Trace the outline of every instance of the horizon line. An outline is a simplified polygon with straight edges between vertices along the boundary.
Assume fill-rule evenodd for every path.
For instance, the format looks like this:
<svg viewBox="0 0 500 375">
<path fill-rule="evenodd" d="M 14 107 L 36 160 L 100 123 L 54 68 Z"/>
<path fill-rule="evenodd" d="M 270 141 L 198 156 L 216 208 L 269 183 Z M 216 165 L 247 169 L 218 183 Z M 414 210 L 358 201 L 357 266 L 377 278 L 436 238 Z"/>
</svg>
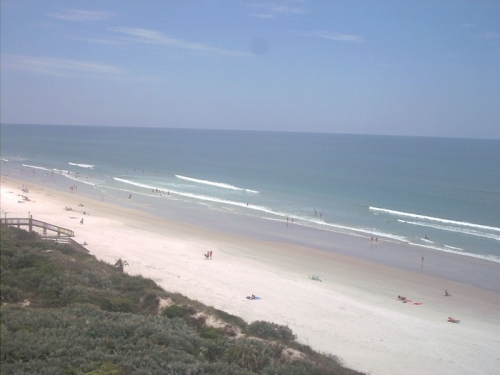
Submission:
<svg viewBox="0 0 500 375">
<path fill-rule="evenodd" d="M 146 129 L 160 129 L 183 130 L 214 131 L 243 132 L 279 133 L 310 134 L 348 135 L 355 136 L 372 136 L 410 138 L 426 138 L 449 139 L 456 139 L 485 140 L 500 141 L 500 134 L 498 138 L 470 137 L 448 136 L 424 135 L 407 135 L 378 133 L 356 133 L 336 132 L 316 131 L 294 130 L 241 129 L 208 128 L 184 127 L 156 126 L 140 126 L 118 125 L 94 125 L 68 124 L 20 123 L 6 123 L 0 121 L 0 126 L 6 125 L 11 126 L 21 125 L 22 126 L 51 126 L 74 127 L 92 127 L 115 128 Z"/>
</svg>

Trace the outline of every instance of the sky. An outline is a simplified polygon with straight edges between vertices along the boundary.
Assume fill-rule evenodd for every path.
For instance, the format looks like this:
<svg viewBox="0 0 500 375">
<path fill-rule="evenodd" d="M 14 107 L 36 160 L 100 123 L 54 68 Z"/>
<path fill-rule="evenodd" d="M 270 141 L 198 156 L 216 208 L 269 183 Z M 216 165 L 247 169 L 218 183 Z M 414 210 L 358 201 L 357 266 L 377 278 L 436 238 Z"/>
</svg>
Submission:
<svg viewBox="0 0 500 375">
<path fill-rule="evenodd" d="M 163 1 L 159 0 L 1 0 L 1 123 L 253 130 L 473 138 L 500 138 L 500 2 L 496 0 L 299 0 L 252 1 L 234 0 Z"/>
</svg>

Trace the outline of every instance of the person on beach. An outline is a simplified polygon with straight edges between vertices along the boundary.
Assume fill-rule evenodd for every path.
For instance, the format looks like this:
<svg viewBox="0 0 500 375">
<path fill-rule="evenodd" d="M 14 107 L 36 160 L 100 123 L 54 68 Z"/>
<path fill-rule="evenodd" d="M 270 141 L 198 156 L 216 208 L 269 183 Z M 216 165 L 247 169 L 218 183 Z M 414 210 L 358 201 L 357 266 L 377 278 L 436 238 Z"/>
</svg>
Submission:
<svg viewBox="0 0 500 375">
<path fill-rule="evenodd" d="M 212 259 L 212 251 L 210 251 L 209 254 L 210 259 Z"/>
<path fill-rule="evenodd" d="M 80 224 L 83 224 L 84 220 L 83 217 L 80 221 Z"/>
</svg>

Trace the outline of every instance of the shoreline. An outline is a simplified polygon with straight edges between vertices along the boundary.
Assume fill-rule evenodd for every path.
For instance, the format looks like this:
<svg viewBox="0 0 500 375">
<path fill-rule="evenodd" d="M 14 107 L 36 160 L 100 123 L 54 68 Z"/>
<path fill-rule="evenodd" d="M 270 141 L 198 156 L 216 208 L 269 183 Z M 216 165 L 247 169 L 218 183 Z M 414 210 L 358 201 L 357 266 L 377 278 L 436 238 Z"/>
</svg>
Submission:
<svg viewBox="0 0 500 375">
<path fill-rule="evenodd" d="M 213 210 L 200 203 L 187 202 L 174 194 L 157 206 L 154 199 L 147 201 L 141 199 L 141 194 L 127 190 L 123 192 L 124 198 L 113 195 L 108 195 L 93 185 L 89 185 L 82 179 L 69 179 L 79 190 L 73 191 L 70 196 L 76 194 L 103 201 L 122 207 L 146 212 L 155 217 L 207 230 L 270 242 L 295 245 L 335 254 L 340 254 L 358 259 L 412 272 L 424 273 L 431 276 L 457 282 L 500 293 L 500 262 L 480 256 L 452 251 L 444 251 L 381 237 L 378 242 L 370 241 L 370 236 L 341 233 L 311 227 L 298 223 L 289 223 L 284 220 L 274 219 L 268 220 L 264 217 L 241 215 L 222 210 Z M 62 194 L 68 193 L 67 188 L 68 179 L 64 176 L 48 179 L 31 171 L 12 171 L 21 183 L 40 185 L 58 191 Z M 126 199 L 133 194 L 134 199 Z"/>
<path fill-rule="evenodd" d="M 266 206 L 245 207 L 244 202 L 249 202 L 246 198 L 240 197 L 241 202 L 214 198 L 210 194 L 197 196 L 174 190 L 154 190 L 155 184 L 133 182 L 136 176 L 129 181 L 125 178 L 131 172 L 140 174 L 140 169 L 116 171 L 114 166 L 102 175 L 103 169 L 94 176 L 92 170 L 93 165 L 87 164 L 71 174 L 63 169 L 58 169 L 56 173 L 42 166 L 23 164 L 9 162 L 5 169 L 12 176 L 39 184 L 45 176 L 44 182 L 61 191 L 66 192 L 69 185 L 79 184 L 82 192 L 101 200 L 101 195 L 107 199 L 124 206 L 137 205 L 138 209 L 147 211 L 154 215 L 176 221 L 186 222 L 216 230 L 224 229 L 224 231 L 267 240 L 291 242 L 328 250 L 332 241 L 340 234 L 368 239 L 376 237 L 387 243 L 394 242 L 406 249 L 410 248 L 431 254 L 442 252 L 492 261 L 500 263 L 498 243 L 499 237 L 492 233 L 487 234 L 473 233 L 461 237 L 453 228 L 440 228 L 438 233 L 428 233 L 423 223 L 407 223 L 390 215 L 381 219 L 375 219 L 384 213 L 396 211 L 374 207 L 379 212 L 373 212 L 368 216 L 376 222 L 366 222 L 359 212 L 372 211 L 373 207 L 362 203 L 343 214 L 350 218 L 350 211 L 356 211 L 354 215 L 359 221 L 355 223 L 348 223 L 339 217 L 328 220 L 316 219 L 316 209 L 312 210 L 309 215 L 303 212 L 297 216 L 280 211 L 266 210 Z M 282 231 L 284 223 L 293 218 L 291 228 L 296 228 L 301 234 L 294 237 L 294 230 Z M 450 239 L 441 238 L 447 232 L 456 232 L 457 238 Z M 449 221 L 457 224 L 482 226 L 460 221 Z M 407 228 L 414 228 L 422 225 L 422 229 L 406 232 Z M 114 184 L 115 180 L 129 182 L 118 186 Z M 413 216 L 418 214 L 401 212 L 401 214 Z M 400 269 L 402 264 L 390 264 Z M 122 177 L 118 178 L 113 175 L 121 173 Z M 440 221 L 444 219 L 426 217 Z M 386 262 L 390 262 L 390 258 L 386 257 Z M 70 162 L 71 165 L 83 166 Z M 500 228 L 486 227 L 495 230 Z M 133 195 L 133 200 L 127 199 Z"/>
<path fill-rule="evenodd" d="M 74 230 L 77 243 L 89 242 L 88 250 L 98 258 L 110 263 L 121 257 L 131 265 L 125 271 L 151 278 L 162 287 L 241 317 L 248 321 L 265 320 L 290 326 L 300 341 L 319 351 L 330 352 L 344 359 L 347 366 L 374 374 L 461 373 L 496 374 L 499 369 L 499 292 L 480 288 L 469 282 L 440 277 L 428 273 L 439 263 L 455 259 L 449 266 L 452 270 L 439 271 L 446 276 L 463 273 L 463 264 L 471 263 L 494 270 L 498 268 L 498 263 L 467 259 L 462 256 L 446 254 L 441 257 L 425 256 L 424 273 L 421 268 L 420 258 L 403 267 L 394 267 L 372 259 L 346 255 L 372 251 L 364 238 L 335 235 L 334 251 L 326 251 L 302 244 L 259 239 L 164 219 L 136 209 L 99 201 L 77 193 L 62 192 L 43 185 L 2 176 L 2 215 L 31 214 L 34 218 Z M 384 242 L 378 244 L 377 253 L 388 251 L 394 256 L 403 245 Z M 30 202 L 17 203 L 21 184 L 30 185 Z M 400 293 L 423 305 L 404 304 L 396 298 Z M 245 296 L 251 294 L 261 295 L 262 301 L 247 301 Z M 446 320 L 449 315 L 462 320 L 460 324 L 450 324 Z M 205 260 L 203 254 L 212 249 L 214 255 L 211 261 Z M 450 299 L 440 295 L 447 288 L 453 294 Z M 310 275 L 319 275 L 323 280 L 319 282 L 309 279 Z M 405 263 L 402 259 L 394 259 L 395 264 Z M 74 211 L 64 211 L 65 206 L 73 207 Z M 85 220 L 83 225 L 78 222 L 82 216 Z M 83 209 L 91 215 L 83 215 Z"/>
</svg>

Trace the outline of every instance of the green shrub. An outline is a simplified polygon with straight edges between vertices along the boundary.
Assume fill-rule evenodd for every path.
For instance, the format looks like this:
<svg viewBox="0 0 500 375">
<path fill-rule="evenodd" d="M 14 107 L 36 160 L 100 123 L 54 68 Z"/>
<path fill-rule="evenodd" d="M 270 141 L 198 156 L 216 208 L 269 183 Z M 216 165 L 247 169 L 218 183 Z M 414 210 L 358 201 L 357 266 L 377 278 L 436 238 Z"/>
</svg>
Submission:
<svg viewBox="0 0 500 375">
<path fill-rule="evenodd" d="M 125 292 L 133 292 L 142 291 L 149 288 L 154 288 L 152 289 L 158 288 L 155 282 L 150 279 L 145 278 L 142 276 L 131 276 L 122 274 L 122 287 Z"/>
<path fill-rule="evenodd" d="M 37 267 L 37 269 L 30 273 L 31 277 L 31 285 L 38 287 L 42 284 L 48 280 L 55 278 L 59 278 L 61 274 L 61 270 L 53 263 L 44 262 Z"/>
<path fill-rule="evenodd" d="M 106 289 L 110 288 L 111 284 L 111 280 L 108 277 L 99 275 L 99 274 L 92 272 L 87 269 L 85 269 L 82 273 L 79 281 L 85 285 L 91 287 L 98 289 Z"/>
<path fill-rule="evenodd" d="M 163 315 L 166 316 L 171 319 L 178 318 L 184 318 L 188 316 L 189 314 L 187 307 L 183 306 L 176 305 L 172 305 L 168 307 L 163 311 Z"/>
<path fill-rule="evenodd" d="M 267 345 L 259 341 L 246 339 L 241 339 L 233 341 L 225 353 L 225 358 L 228 363 L 235 364 L 245 369 L 255 372 L 260 373 L 264 368 L 270 364 L 271 350 Z"/>
<path fill-rule="evenodd" d="M 248 326 L 247 331 L 251 335 L 264 339 L 273 340 L 279 340 L 285 342 L 289 342 L 294 341 L 296 337 L 291 329 L 287 326 L 279 325 L 274 323 L 263 321 L 254 321 Z"/>
<path fill-rule="evenodd" d="M 58 250 L 65 254 L 73 254 L 77 253 L 77 250 L 73 247 L 67 244 L 58 244 L 57 247 Z"/>
<path fill-rule="evenodd" d="M 225 338 L 225 333 L 223 329 L 208 326 L 204 326 L 197 330 L 197 331 L 202 338 L 213 340 L 219 340 Z"/>
<path fill-rule="evenodd" d="M 26 298 L 32 303 L 29 307 L 21 307 L 15 304 L 2 304 L 1 309 L 0 353 L 2 374 L 17 375 L 74 375 L 78 374 L 103 375 L 187 374 L 194 375 L 249 375 L 258 373 L 271 375 L 343 375 L 360 373 L 342 367 L 336 357 L 316 353 L 309 347 L 294 341 L 295 337 L 288 327 L 266 322 L 254 322 L 249 326 L 240 318 L 191 300 L 183 295 L 164 291 L 151 280 L 118 272 L 113 266 L 97 260 L 86 252 L 64 250 L 50 242 L 18 241 L 20 231 L 1 226 L 1 301 L 18 302 Z M 240 327 L 242 331 L 274 342 L 270 344 L 260 339 L 228 339 L 228 335 L 237 333 L 233 327 Z M 304 360 L 292 360 L 282 355 L 285 346 L 299 350 L 304 354 Z M 223 328 L 208 327 L 205 316 L 215 316 L 228 324 Z M 170 298 L 174 303 L 160 315 L 156 315 L 160 298 Z"/>
<path fill-rule="evenodd" d="M 17 237 L 18 240 L 25 241 L 33 241 L 37 239 L 37 235 L 36 232 L 30 232 L 22 230 L 19 230 L 16 237 Z"/>
<path fill-rule="evenodd" d="M 4 303 L 10 303 L 19 302 L 24 300 L 24 294 L 20 289 L 16 287 L 12 287 L 8 285 L 3 285 L 2 283 L 1 288 L 0 294 L 1 302 Z"/>
<path fill-rule="evenodd" d="M 33 266 L 36 258 L 34 253 L 27 249 L 23 249 L 15 253 L 9 258 L 5 259 L 7 262 L 7 267 L 17 269 L 25 268 L 29 268 Z"/>
<path fill-rule="evenodd" d="M 247 324 L 243 319 L 239 317 L 225 312 L 221 310 L 215 309 L 214 308 L 211 312 L 217 317 L 223 321 L 229 324 L 239 327 L 246 330 Z"/>
<path fill-rule="evenodd" d="M 209 361 L 209 362 L 222 361 L 225 351 L 227 348 L 227 342 L 220 340 L 211 340 L 209 339 L 204 341 L 202 345 L 199 348 L 197 357 Z"/>
<path fill-rule="evenodd" d="M 112 363 L 103 363 L 99 369 L 89 372 L 85 375 L 123 375 L 127 373 L 120 367 Z"/>
<path fill-rule="evenodd" d="M 205 327 L 206 321 L 206 317 L 203 315 L 199 315 L 201 316 L 192 316 L 189 320 L 189 324 L 196 329 L 198 329 L 198 330 L 204 327 Z"/>
<path fill-rule="evenodd" d="M 107 311 L 116 312 L 133 312 L 135 305 L 133 301 L 128 298 L 124 297 L 111 297 L 109 298 L 103 298 L 101 304 L 101 308 Z"/>
<path fill-rule="evenodd" d="M 159 299 L 157 295 L 153 293 L 147 293 L 145 297 L 143 299 L 141 305 L 143 309 L 150 312 L 155 313 L 158 311 L 159 305 Z"/>
</svg>

